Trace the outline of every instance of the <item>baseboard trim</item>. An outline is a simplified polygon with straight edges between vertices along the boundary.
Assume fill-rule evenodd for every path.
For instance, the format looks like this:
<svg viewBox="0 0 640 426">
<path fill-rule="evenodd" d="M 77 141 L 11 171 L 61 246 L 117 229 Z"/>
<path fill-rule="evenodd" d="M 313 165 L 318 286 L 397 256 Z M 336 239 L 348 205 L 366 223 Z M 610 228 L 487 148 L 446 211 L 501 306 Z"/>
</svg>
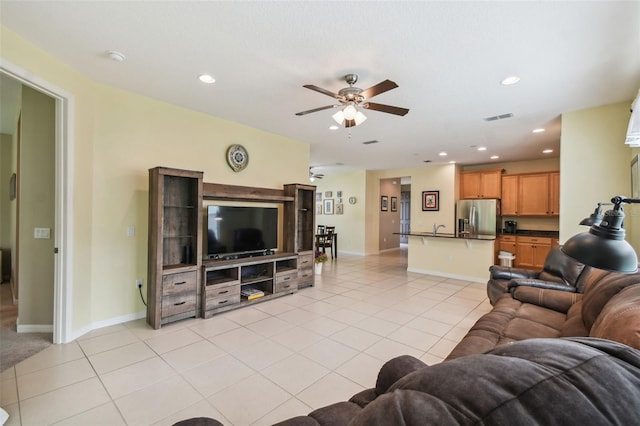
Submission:
<svg viewBox="0 0 640 426">
<path fill-rule="evenodd" d="M 16 329 L 17 333 L 53 333 L 53 324 L 30 324 L 20 325 L 16 320 Z"/>
<path fill-rule="evenodd" d="M 135 320 L 141 319 L 146 317 L 146 311 L 142 311 L 140 312 L 134 313 L 95 322 L 88 325 L 78 330 L 72 331 L 69 341 L 75 340 L 87 333 L 97 329 L 103 328 L 124 323 Z"/>
<path fill-rule="evenodd" d="M 462 275 L 445 273 L 440 271 L 427 270 L 414 268 L 407 268 L 407 271 L 421 274 L 432 275 L 441 277 L 454 279 L 473 282 L 478 283 L 486 283 L 488 279 L 481 279 L 477 277 Z"/>
</svg>

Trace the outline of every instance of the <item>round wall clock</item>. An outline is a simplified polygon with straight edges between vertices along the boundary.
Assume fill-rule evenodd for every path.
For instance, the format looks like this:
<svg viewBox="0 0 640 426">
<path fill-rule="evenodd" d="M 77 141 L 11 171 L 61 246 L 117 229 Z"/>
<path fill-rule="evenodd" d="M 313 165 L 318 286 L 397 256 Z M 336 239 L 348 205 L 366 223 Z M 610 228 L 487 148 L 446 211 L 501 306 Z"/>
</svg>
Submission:
<svg viewBox="0 0 640 426">
<path fill-rule="evenodd" d="M 237 144 L 229 147 L 227 151 L 227 161 L 229 165 L 235 172 L 239 172 L 243 170 L 248 164 L 249 158 L 247 150 L 241 145 Z"/>
<path fill-rule="evenodd" d="M 352 204 L 356 204 L 357 200 L 355 196 L 351 196 L 350 198 L 349 196 L 349 203 Z"/>
</svg>

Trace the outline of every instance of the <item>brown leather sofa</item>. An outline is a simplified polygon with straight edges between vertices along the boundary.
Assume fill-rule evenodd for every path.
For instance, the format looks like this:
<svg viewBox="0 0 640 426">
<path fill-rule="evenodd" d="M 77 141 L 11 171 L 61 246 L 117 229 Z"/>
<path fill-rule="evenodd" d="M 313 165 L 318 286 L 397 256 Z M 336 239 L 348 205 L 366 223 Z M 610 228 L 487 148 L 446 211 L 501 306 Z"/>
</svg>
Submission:
<svg viewBox="0 0 640 426">
<path fill-rule="evenodd" d="M 430 366 L 411 356 L 398 357 L 387 362 L 379 372 L 375 388 L 363 391 L 344 401 L 317 409 L 305 416 L 294 417 L 277 424 L 282 426 L 375 425 L 495 425 L 518 424 L 573 425 L 619 425 L 640 424 L 640 273 L 622 274 L 585 267 L 574 282 L 583 292 L 561 290 L 537 286 L 517 285 L 497 299 L 492 311 L 481 317 L 442 363 Z"/>
<path fill-rule="evenodd" d="M 548 253 L 541 271 L 495 265 L 490 267 L 490 278 L 487 285 L 487 294 L 492 305 L 504 294 L 519 285 L 525 285 L 535 287 L 582 293 L 583 289 L 580 284 L 579 279 L 585 267 L 584 265 L 564 254 L 558 245 Z"/>
</svg>

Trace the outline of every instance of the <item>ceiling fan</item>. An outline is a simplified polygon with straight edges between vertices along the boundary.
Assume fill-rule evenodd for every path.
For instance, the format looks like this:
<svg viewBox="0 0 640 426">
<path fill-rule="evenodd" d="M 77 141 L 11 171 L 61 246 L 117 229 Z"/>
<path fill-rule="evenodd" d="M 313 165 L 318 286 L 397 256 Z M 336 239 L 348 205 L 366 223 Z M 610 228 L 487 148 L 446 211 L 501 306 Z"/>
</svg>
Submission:
<svg viewBox="0 0 640 426">
<path fill-rule="evenodd" d="M 358 79 L 358 74 L 347 74 L 344 78 L 349 86 L 342 89 L 337 93 L 332 92 L 314 85 L 304 85 L 303 87 L 313 90 L 331 97 L 335 98 L 339 103 L 296 113 L 297 116 L 301 116 L 315 112 L 333 108 L 342 108 L 336 113 L 331 117 L 340 125 L 344 124 L 347 128 L 359 125 L 368 118 L 358 108 L 373 110 L 403 116 L 409 112 L 409 109 L 388 105 L 370 102 L 368 100 L 372 97 L 398 87 L 396 83 L 387 79 L 365 90 L 354 86 Z"/>
<path fill-rule="evenodd" d="M 326 175 L 319 173 L 315 173 L 312 171 L 312 167 L 310 167 L 309 170 L 309 178 L 311 182 L 315 181 L 315 179 L 321 179 Z"/>
</svg>

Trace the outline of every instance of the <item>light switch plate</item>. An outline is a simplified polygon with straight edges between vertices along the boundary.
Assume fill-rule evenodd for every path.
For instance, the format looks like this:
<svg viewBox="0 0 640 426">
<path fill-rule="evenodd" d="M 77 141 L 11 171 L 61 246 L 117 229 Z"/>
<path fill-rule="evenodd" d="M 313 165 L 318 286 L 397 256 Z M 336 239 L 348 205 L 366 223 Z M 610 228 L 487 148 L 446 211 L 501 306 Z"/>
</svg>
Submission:
<svg viewBox="0 0 640 426">
<path fill-rule="evenodd" d="M 50 228 L 34 228 L 34 238 L 37 239 L 50 239 Z"/>
</svg>

